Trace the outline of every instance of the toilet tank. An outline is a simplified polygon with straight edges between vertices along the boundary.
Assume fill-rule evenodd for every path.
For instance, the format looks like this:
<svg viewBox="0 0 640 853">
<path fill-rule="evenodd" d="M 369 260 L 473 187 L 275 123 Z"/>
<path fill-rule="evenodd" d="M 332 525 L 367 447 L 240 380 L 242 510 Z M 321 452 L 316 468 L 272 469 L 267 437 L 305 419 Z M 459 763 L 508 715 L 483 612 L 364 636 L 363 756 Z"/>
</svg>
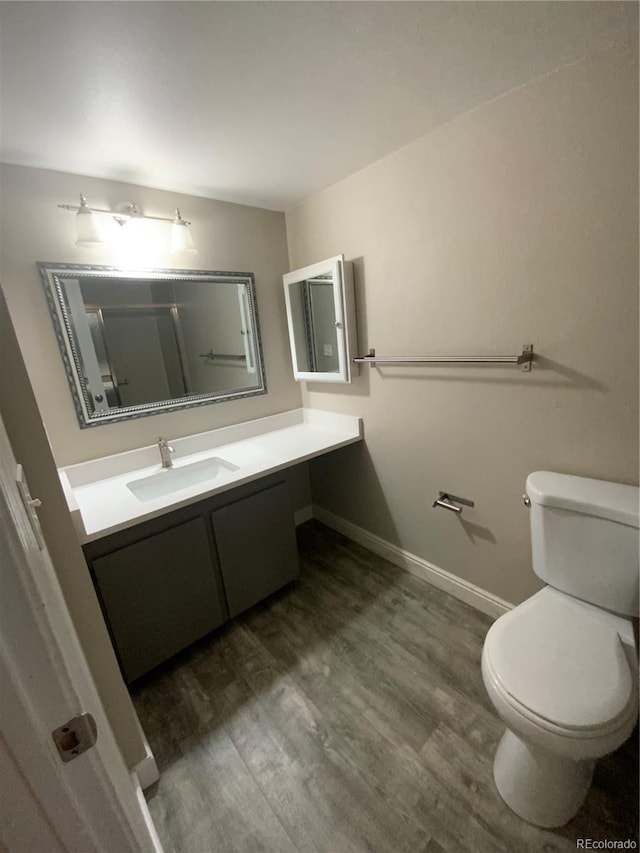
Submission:
<svg viewBox="0 0 640 853">
<path fill-rule="evenodd" d="M 639 491 L 637 487 L 539 470 L 528 476 L 525 489 L 531 502 L 530 512 L 533 570 L 545 583 L 570 595 L 619 614 L 638 616 L 639 560 Z"/>
</svg>

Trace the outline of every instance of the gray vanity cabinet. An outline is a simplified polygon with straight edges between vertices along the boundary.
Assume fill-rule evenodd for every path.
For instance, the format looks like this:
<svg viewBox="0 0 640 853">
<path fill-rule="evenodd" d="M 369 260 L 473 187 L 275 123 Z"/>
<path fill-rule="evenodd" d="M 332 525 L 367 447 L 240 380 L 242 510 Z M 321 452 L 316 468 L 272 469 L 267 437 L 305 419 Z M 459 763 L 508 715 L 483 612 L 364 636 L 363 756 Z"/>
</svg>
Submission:
<svg viewBox="0 0 640 853">
<path fill-rule="evenodd" d="M 94 577 L 126 681 L 132 681 L 223 623 L 226 618 L 226 607 L 218 586 L 206 524 L 204 518 L 195 518 L 92 560 Z"/>
<path fill-rule="evenodd" d="M 131 682 L 225 622 L 297 577 L 299 570 L 290 482 L 285 471 L 168 513 L 85 545 L 84 550 L 109 631 L 125 680 Z"/>
<path fill-rule="evenodd" d="M 291 506 L 287 483 L 281 482 L 259 492 L 215 510 L 211 515 L 230 617 L 239 614 L 298 576 L 299 570 L 294 526 L 291 519 Z"/>
</svg>

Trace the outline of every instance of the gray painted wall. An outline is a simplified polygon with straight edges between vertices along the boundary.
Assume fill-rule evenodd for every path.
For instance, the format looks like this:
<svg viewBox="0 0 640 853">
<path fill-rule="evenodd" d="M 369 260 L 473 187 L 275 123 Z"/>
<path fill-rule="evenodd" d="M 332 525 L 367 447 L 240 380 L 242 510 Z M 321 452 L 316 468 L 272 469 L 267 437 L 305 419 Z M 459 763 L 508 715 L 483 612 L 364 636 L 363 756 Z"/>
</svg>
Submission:
<svg viewBox="0 0 640 853">
<path fill-rule="evenodd" d="M 317 461 L 311 466 L 314 502 L 424 559 L 514 603 L 530 595 L 540 585 L 530 566 L 528 517 L 520 499 L 528 472 L 546 469 L 630 483 L 638 482 L 638 93 L 637 44 L 612 48 L 514 91 L 454 121 L 310 199 L 286 214 L 291 269 L 341 253 L 354 261 L 360 350 L 375 347 L 380 355 L 416 354 L 517 353 L 523 343 L 533 342 L 541 358 L 529 376 L 515 369 L 446 367 L 364 369 L 351 386 L 311 385 L 304 387 L 304 405 L 363 415 L 366 442 Z M 477 501 L 461 518 L 430 507 L 440 488 Z"/>
</svg>

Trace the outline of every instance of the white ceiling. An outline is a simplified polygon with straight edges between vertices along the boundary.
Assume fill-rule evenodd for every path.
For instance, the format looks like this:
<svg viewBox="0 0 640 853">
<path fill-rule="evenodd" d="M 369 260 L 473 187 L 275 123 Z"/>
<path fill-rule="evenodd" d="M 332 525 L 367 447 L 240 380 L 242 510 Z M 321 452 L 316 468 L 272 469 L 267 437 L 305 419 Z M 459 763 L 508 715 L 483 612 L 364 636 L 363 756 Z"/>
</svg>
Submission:
<svg viewBox="0 0 640 853">
<path fill-rule="evenodd" d="M 399 148 L 449 120 L 539 76 L 631 34 L 637 26 L 637 3 L 611 2 L 262 2 L 0 2 L 0 53 L 3 161 L 121 180 L 149 186 L 283 210 Z"/>
</svg>

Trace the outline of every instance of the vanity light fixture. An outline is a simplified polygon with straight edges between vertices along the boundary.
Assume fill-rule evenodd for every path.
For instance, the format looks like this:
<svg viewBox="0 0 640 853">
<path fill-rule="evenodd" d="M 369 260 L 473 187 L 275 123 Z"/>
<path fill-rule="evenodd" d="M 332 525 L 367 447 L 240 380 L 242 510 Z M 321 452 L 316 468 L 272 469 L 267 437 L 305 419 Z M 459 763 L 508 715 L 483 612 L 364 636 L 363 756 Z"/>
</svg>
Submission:
<svg viewBox="0 0 640 853">
<path fill-rule="evenodd" d="M 196 254 L 197 250 L 194 245 L 193 238 L 188 226 L 188 222 L 183 219 L 178 208 L 176 208 L 172 227 L 171 240 L 172 252 L 177 253 Z"/>
<path fill-rule="evenodd" d="M 76 212 L 76 221 L 77 235 L 76 246 L 93 246 L 106 242 L 100 231 L 99 226 L 96 220 L 96 215 L 109 216 L 122 227 L 132 220 L 148 220 L 172 223 L 171 248 L 172 252 L 180 252 L 186 254 L 197 254 L 189 227 L 191 223 L 183 218 L 177 208 L 173 218 L 147 215 L 143 214 L 135 202 L 125 202 L 117 205 L 115 211 L 88 207 L 84 194 L 80 194 L 80 205 L 59 204 L 58 207 L 65 210 Z"/>
</svg>

